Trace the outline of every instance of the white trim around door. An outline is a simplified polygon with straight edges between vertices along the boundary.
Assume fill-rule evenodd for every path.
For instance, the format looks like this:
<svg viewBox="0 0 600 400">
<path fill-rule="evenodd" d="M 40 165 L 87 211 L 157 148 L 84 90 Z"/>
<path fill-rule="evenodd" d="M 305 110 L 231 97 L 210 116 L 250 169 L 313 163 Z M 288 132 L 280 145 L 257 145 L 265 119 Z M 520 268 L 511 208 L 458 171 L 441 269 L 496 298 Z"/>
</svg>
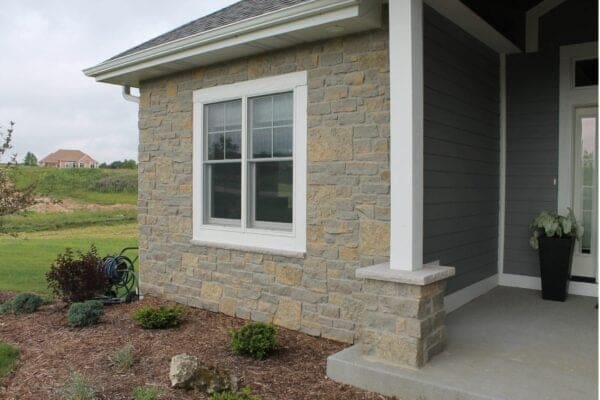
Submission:
<svg viewBox="0 0 600 400">
<path fill-rule="evenodd" d="M 597 107 L 598 101 L 598 86 L 576 86 L 575 81 L 575 63 L 580 60 L 594 59 L 598 57 L 597 41 L 560 47 L 560 69 L 559 122 L 559 163 L 557 211 L 562 214 L 567 212 L 567 208 L 574 208 L 574 187 L 575 155 L 576 151 L 575 138 L 576 110 L 585 107 Z M 589 268 L 579 267 L 580 251 L 576 250 L 573 263 L 573 275 L 586 277 L 597 278 L 597 271 Z"/>
</svg>

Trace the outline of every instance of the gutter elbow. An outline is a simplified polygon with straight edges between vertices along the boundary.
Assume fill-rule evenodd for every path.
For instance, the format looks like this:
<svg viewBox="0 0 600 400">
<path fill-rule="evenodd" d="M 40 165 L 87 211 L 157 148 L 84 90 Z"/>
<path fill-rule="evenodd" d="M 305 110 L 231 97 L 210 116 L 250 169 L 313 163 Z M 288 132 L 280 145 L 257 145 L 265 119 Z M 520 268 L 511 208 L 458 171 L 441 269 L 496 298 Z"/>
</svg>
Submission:
<svg viewBox="0 0 600 400">
<path fill-rule="evenodd" d="M 139 104 L 140 100 L 139 96 L 135 96 L 131 94 L 131 87 L 129 86 L 123 86 L 122 91 L 123 98 L 127 101 L 132 102 Z"/>
</svg>

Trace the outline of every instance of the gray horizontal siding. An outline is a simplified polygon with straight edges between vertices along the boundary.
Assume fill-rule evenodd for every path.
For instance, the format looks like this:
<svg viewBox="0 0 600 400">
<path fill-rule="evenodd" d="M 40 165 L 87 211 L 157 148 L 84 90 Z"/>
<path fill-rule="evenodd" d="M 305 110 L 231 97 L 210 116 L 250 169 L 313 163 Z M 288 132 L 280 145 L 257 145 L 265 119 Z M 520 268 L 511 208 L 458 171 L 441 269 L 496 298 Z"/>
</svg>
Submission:
<svg viewBox="0 0 600 400">
<path fill-rule="evenodd" d="M 543 209 L 556 210 L 556 188 L 554 183 L 558 170 L 558 86 L 559 78 L 557 53 L 548 53 L 512 55 L 507 58 L 507 156 L 506 179 L 506 216 L 504 273 L 538 276 L 537 254 L 529 248 L 528 241 L 530 220 Z"/>
<path fill-rule="evenodd" d="M 495 274 L 497 270 L 497 254 L 499 194 L 499 60 L 497 54 L 431 9 L 426 6 L 424 25 L 424 261 L 440 260 L 442 264 L 455 266 L 457 272 L 448 285 L 448 293 L 453 292 Z"/>
<path fill-rule="evenodd" d="M 540 23 L 540 52 L 536 53 L 509 55 L 507 60 L 507 141 L 506 196 L 506 218 L 504 273 L 539 276 L 537 253 L 529 249 L 529 223 L 541 210 L 557 210 L 557 188 L 554 181 L 558 175 L 559 66 L 559 46 L 597 40 L 597 2 L 588 0 L 569 0 L 542 17 Z"/>
</svg>

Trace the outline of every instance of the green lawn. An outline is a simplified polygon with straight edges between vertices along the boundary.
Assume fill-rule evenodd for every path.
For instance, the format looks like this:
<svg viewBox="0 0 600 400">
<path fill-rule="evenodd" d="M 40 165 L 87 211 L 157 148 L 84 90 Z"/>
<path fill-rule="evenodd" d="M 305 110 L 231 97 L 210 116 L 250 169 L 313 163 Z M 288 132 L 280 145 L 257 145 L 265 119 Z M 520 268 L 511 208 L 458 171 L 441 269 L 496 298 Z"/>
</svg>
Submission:
<svg viewBox="0 0 600 400">
<path fill-rule="evenodd" d="M 16 364 L 19 354 L 19 350 L 14 347 L 0 341 L 0 383 L 2 380 L 2 378 L 9 374 L 14 368 Z"/>
<path fill-rule="evenodd" d="M 87 169 L 63 169 L 19 166 L 11 169 L 11 173 L 16 183 L 17 187 L 21 189 L 34 186 L 36 194 L 58 199 L 70 198 L 84 203 L 103 204 L 136 204 L 137 198 L 137 170 Z"/>
<path fill-rule="evenodd" d="M 127 223 L 134 223 L 137 219 L 137 210 L 131 210 L 119 209 L 121 210 L 99 211 L 82 211 L 45 213 L 29 212 L 24 212 L 8 216 L 0 217 L 0 232 L 12 234 L 12 233 L 33 232 L 100 225 L 109 226 Z"/>
<path fill-rule="evenodd" d="M 15 237 L 7 235 L 0 235 L 0 291 L 13 291 L 18 292 L 29 291 L 44 294 L 50 293 L 46 285 L 45 275 L 58 254 L 63 252 L 67 246 L 77 250 L 88 250 L 91 244 L 95 244 L 101 256 L 118 253 L 123 247 L 137 246 L 137 227 L 135 223 L 110 226 L 98 226 L 29 233 L 22 233 Z"/>
</svg>

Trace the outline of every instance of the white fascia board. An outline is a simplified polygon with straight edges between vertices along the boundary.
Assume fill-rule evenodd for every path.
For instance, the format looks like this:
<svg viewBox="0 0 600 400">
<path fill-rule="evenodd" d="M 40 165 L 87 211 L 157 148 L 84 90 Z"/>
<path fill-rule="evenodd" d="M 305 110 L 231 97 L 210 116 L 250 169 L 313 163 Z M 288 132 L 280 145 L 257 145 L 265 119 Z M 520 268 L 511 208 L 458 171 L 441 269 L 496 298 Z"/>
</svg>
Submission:
<svg viewBox="0 0 600 400">
<path fill-rule="evenodd" d="M 507 54 L 520 53 L 521 51 L 518 47 L 502 34 L 494 28 L 482 18 L 459 0 L 424 0 L 425 3 L 460 27 L 465 31 L 485 44 L 492 49 L 501 54 Z"/>
<path fill-rule="evenodd" d="M 244 20 L 239 22 L 166 43 L 112 60 L 107 61 L 83 71 L 86 76 L 94 77 L 98 81 L 104 81 L 115 77 L 145 69 L 179 61 L 240 45 L 249 44 L 258 40 L 285 34 L 326 24 L 361 17 L 365 12 L 365 3 L 358 0 L 315 0 L 312 1 Z M 379 0 L 368 4 L 371 6 L 380 4 Z"/>
</svg>

